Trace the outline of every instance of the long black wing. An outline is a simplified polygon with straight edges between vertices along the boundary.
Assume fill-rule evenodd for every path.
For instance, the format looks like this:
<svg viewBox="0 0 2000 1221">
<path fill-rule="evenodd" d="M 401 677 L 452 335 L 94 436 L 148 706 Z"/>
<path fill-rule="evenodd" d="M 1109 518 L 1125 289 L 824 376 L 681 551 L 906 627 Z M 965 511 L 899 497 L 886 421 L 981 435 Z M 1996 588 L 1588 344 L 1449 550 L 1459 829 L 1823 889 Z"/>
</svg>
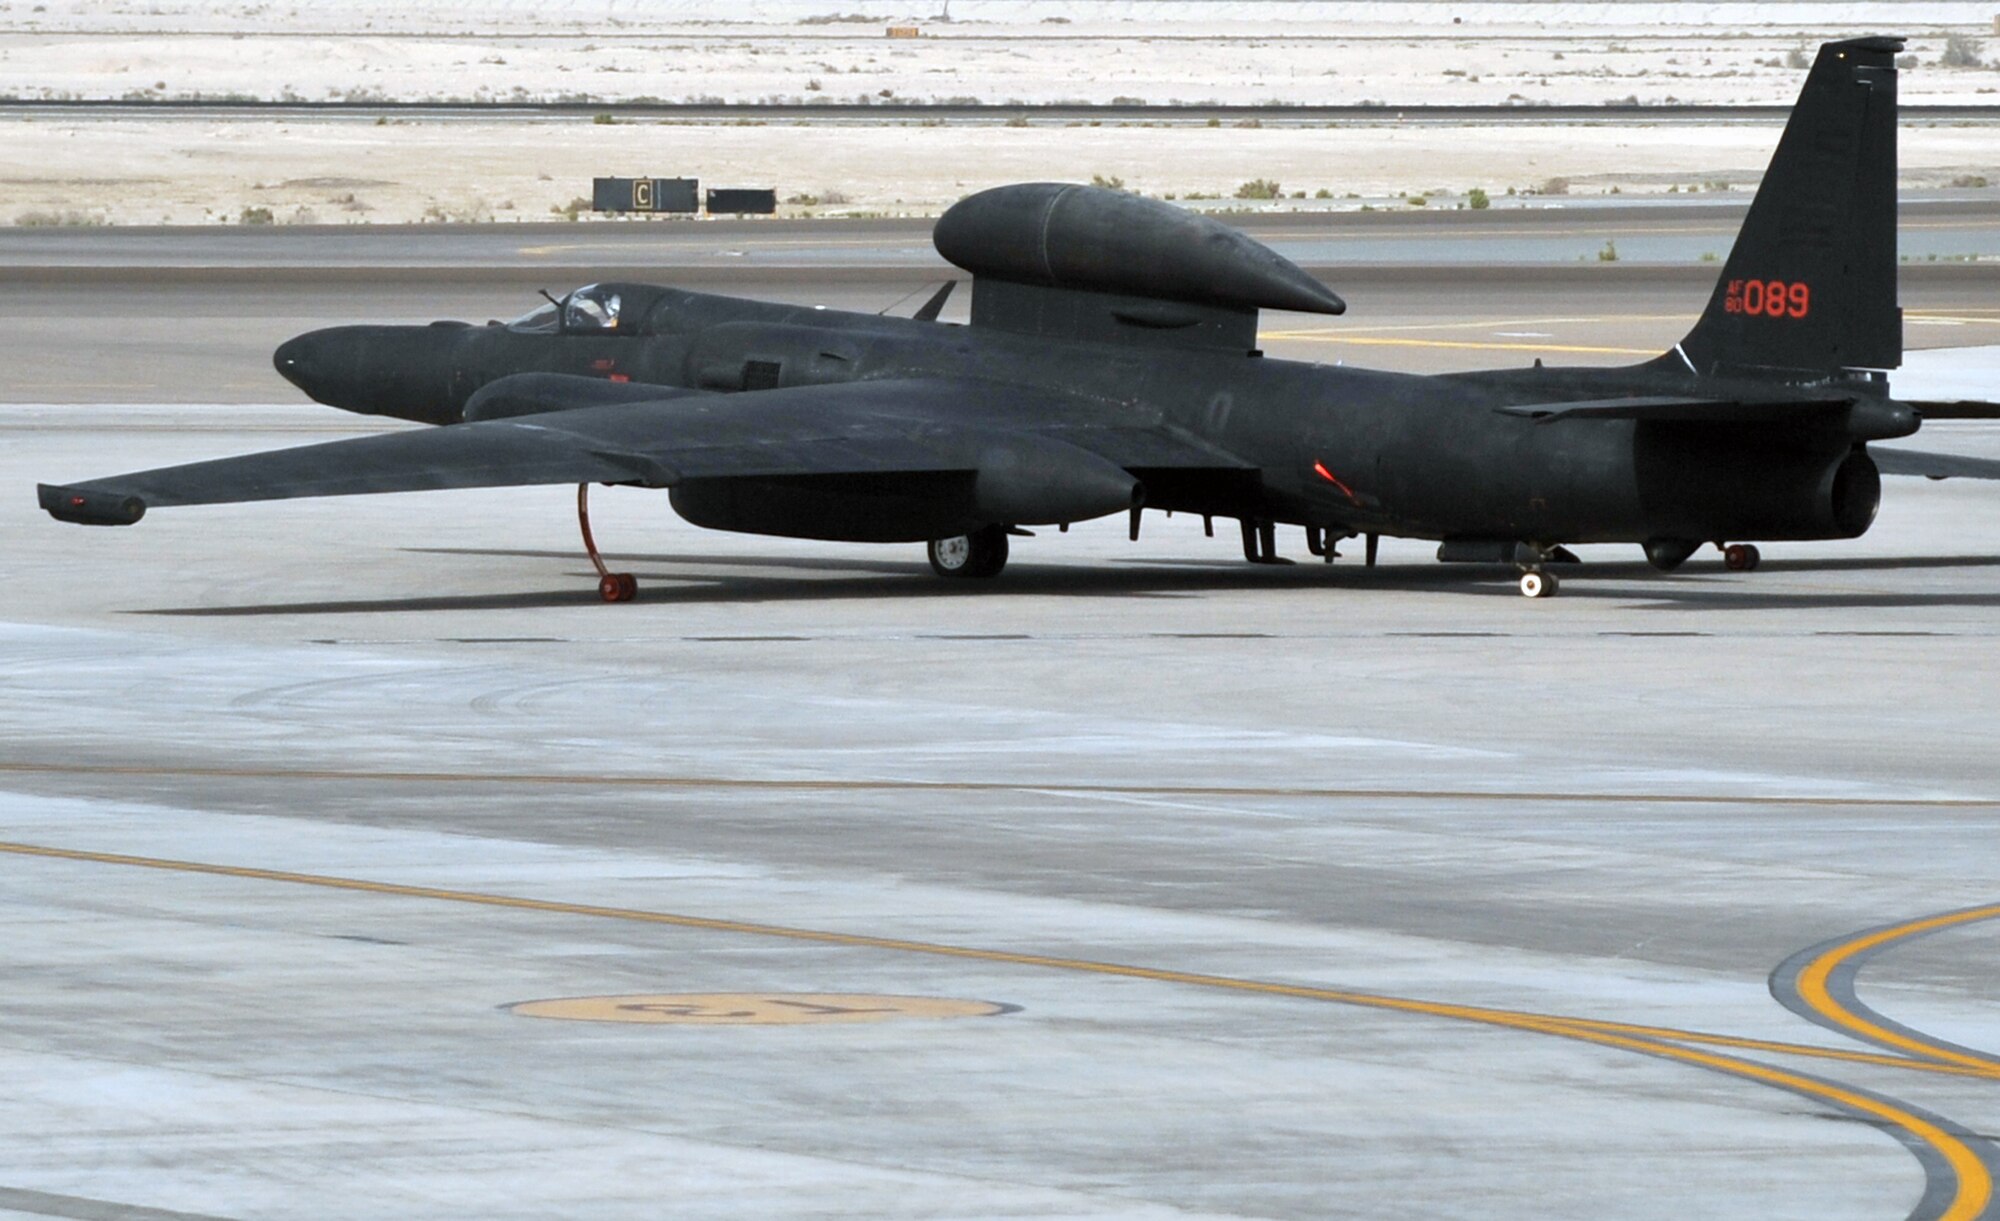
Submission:
<svg viewBox="0 0 2000 1221">
<path fill-rule="evenodd" d="M 1955 477 L 1990 480 L 2000 480 L 2000 460 L 1986 459 L 1882 447 L 1871 447 L 1868 452 L 1881 474 L 1925 477 L 1938 480 Z"/>
<path fill-rule="evenodd" d="M 1247 470 L 1243 461 L 1119 404 L 979 382 L 929 379 L 880 381 L 597 406 L 342 441 L 201 462 L 40 489 L 42 506 L 59 519 L 87 524 L 131 524 L 152 507 L 423 490 L 603 481 L 661 487 L 699 478 L 960 471 L 1073 456 L 1121 468 Z"/>
</svg>

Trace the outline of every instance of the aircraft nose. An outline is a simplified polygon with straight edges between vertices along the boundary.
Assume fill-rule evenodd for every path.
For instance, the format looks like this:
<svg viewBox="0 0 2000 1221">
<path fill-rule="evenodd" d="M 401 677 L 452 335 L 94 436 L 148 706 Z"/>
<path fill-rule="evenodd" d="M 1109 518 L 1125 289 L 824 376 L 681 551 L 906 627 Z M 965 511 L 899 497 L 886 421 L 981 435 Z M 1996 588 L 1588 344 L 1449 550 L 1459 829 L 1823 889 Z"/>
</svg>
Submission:
<svg viewBox="0 0 2000 1221">
<path fill-rule="evenodd" d="M 315 333 L 296 337 L 281 344 L 273 353 L 273 363 L 276 371 L 288 381 L 310 395 L 312 391 L 311 383 L 315 381 L 314 342 Z"/>
<path fill-rule="evenodd" d="M 345 326 L 312 331 L 284 342 L 272 353 L 276 372 L 318 402 L 363 414 L 376 414 L 433 423 L 458 421 L 463 403 L 454 391 L 453 369 L 467 329 L 461 326 Z"/>
</svg>

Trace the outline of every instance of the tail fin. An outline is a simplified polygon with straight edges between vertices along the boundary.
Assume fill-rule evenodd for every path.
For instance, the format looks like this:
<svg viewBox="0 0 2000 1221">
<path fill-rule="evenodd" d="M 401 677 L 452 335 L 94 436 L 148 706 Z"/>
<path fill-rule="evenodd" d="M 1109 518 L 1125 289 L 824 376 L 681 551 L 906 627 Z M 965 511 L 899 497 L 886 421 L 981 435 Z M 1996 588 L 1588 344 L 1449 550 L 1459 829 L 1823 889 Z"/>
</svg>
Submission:
<svg viewBox="0 0 2000 1221">
<path fill-rule="evenodd" d="M 1900 38 L 1871 37 L 1822 45 L 1704 314 L 1676 351 L 1696 374 L 1749 376 L 1797 383 L 1841 377 L 1848 370 L 1892 369 L 1902 362 L 1902 317 L 1897 298 L 1896 167 L 1896 54 L 1904 46 Z"/>
</svg>

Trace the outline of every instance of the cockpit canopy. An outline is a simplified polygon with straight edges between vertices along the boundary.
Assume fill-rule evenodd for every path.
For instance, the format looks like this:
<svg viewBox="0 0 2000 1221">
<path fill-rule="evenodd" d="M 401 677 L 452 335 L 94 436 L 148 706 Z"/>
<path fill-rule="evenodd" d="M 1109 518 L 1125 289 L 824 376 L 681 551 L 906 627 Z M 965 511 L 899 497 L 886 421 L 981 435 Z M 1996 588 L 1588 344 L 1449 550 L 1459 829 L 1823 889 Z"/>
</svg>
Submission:
<svg viewBox="0 0 2000 1221">
<path fill-rule="evenodd" d="M 507 323 L 507 328 L 515 332 L 531 334 L 555 334 L 561 330 L 561 307 L 559 302 L 549 301 L 538 306 L 529 312 Z"/>
<path fill-rule="evenodd" d="M 627 309 L 628 286 L 601 284 L 592 284 L 578 288 L 559 301 L 552 299 L 506 325 L 513 331 L 534 334 L 611 334 L 636 331 L 637 311 Z"/>
<path fill-rule="evenodd" d="M 606 332 L 618 330 L 623 296 L 613 288 L 594 284 L 577 289 L 565 300 L 563 330 L 573 333 Z"/>
</svg>

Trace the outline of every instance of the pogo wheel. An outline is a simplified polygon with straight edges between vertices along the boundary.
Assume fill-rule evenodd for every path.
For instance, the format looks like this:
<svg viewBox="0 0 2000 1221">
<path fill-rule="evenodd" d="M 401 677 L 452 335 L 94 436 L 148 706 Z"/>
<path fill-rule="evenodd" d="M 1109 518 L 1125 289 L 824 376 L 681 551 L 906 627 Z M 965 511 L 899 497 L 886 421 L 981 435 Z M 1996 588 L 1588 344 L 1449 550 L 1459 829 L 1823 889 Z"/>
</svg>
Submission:
<svg viewBox="0 0 2000 1221">
<path fill-rule="evenodd" d="M 1526 597 L 1536 599 L 1546 598 L 1555 595 L 1559 588 L 1559 581 L 1553 574 L 1535 570 L 1521 573 L 1519 584 L 1520 592 Z"/>
</svg>

